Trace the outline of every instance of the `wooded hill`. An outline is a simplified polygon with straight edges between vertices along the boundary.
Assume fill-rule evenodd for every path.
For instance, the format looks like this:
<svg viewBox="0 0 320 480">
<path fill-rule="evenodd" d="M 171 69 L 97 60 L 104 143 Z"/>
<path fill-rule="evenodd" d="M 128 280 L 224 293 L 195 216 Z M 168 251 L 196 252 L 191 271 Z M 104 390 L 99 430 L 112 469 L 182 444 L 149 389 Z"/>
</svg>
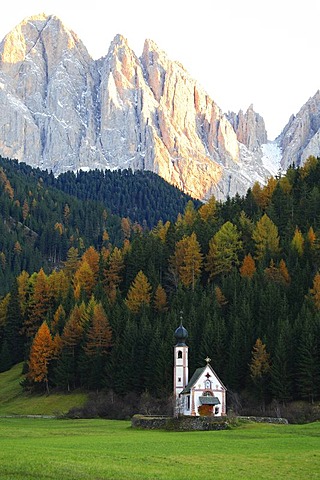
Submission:
<svg viewBox="0 0 320 480">
<path fill-rule="evenodd" d="M 153 227 L 160 219 L 174 221 L 179 213 L 183 211 L 190 197 L 151 172 L 135 172 L 127 171 L 105 172 L 97 171 L 73 173 L 69 172 L 56 178 L 51 173 L 32 168 L 28 165 L 0 157 L 0 295 L 8 292 L 14 278 L 24 269 L 31 274 L 42 266 L 47 271 L 58 266 L 66 257 L 68 249 L 73 246 L 81 252 L 90 245 L 101 248 L 103 235 L 106 230 L 113 245 L 120 245 L 123 240 L 121 221 L 140 225 L 144 228 Z M 201 205 L 196 200 L 194 205 Z"/>
<path fill-rule="evenodd" d="M 133 227 L 130 221 L 122 222 L 122 238 L 120 244 L 113 243 L 106 226 L 100 244 L 78 249 L 78 244 L 69 248 L 62 268 L 51 272 L 41 268 L 31 275 L 22 271 L 8 295 L 4 296 L 0 304 L 1 346 L 1 370 L 19 361 L 26 359 L 26 388 L 39 389 L 58 387 L 65 390 L 77 388 L 113 390 L 117 394 L 148 392 L 155 397 L 171 395 L 172 389 L 172 350 L 174 343 L 173 332 L 179 324 L 182 311 L 184 325 L 189 333 L 189 359 L 190 371 L 203 364 L 207 354 L 212 360 L 212 365 L 230 392 L 245 392 L 262 402 L 304 399 L 312 401 L 320 397 L 320 186 L 320 160 L 311 156 L 303 168 L 290 168 L 285 176 L 270 179 L 264 188 L 256 184 L 244 198 L 237 197 L 220 204 L 213 199 L 196 209 L 191 201 L 174 222 L 160 222 L 151 230 Z"/>
</svg>

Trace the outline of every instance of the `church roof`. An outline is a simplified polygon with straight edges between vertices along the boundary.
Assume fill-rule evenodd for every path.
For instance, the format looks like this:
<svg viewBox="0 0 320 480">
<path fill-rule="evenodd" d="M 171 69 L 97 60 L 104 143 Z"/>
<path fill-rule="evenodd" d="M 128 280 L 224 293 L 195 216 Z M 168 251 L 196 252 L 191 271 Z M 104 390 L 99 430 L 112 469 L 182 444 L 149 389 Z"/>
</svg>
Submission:
<svg viewBox="0 0 320 480">
<path fill-rule="evenodd" d="M 196 381 L 202 374 L 205 371 L 206 367 L 206 366 L 196 369 L 195 371 L 188 383 L 182 391 L 181 394 L 191 393 L 190 392 L 190 391 L 192 387 L 196 382 Z"/>
<path fill-rule="evenodd" d="M 220 402 L 218 398 L 213 396 L 200 396 L 199 398 L 201 406 L 202 405 L 216 405 L 220 404 Z"/>
<path fill-rule="evenodd" d="M 196 369 L 194 373 L 185 387 L 181 392 L 181 394 L 185 394 L 190 393 L 191 388 L 192 388 L 202 374 L 203 374 L 207 367 L 210 369 L 220 383 L 222 387 L 226 390 L 226 388 L 212 368 L 210 364 L 205 365 L 207 366 L 201 367 Z"/>
</svg>

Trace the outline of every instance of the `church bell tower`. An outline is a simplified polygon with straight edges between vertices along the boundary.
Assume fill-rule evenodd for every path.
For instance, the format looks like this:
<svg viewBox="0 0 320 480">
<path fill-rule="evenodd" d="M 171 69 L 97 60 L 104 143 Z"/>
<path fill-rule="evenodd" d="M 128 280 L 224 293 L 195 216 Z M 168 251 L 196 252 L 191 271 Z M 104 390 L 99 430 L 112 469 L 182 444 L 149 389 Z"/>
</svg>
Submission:
<svg viewBox="0 0 320 480">
<path fill-rule="evenodd" d="M 187 384 L 189 379 L 188 376 L 188 347 L 185 342 L 188 337 L 188 333 L 186 329 L 182 326 L 182 317 L 181 322 L 179 327 L 176 330 L 174 335 L 176 339 L 176 344 L 174 348 L 174 398 L 178 404 L 179 395 Z"/>
</svg>

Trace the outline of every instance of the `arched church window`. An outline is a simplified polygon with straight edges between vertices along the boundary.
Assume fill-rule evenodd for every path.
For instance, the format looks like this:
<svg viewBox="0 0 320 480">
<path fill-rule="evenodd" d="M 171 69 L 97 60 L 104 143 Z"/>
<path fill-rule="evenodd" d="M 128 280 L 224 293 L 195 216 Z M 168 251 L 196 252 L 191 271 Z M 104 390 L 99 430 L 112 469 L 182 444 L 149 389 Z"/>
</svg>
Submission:
<svg viewBox="0 0 320 480">
<path fill-rule="evenodd" d="M 178 356 L 177 357 L 178 359 L 182 359 L 182 351 L 178 351 Z"/>
</svg>

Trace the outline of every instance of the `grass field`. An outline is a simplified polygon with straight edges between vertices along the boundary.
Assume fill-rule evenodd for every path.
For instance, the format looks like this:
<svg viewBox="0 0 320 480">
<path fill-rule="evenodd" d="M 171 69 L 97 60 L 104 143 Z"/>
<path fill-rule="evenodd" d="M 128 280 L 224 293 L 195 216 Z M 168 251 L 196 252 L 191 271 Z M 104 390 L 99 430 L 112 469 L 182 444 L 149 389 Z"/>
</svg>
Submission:
<svg viewBox="0 0 320 480">
<path fill-rule="evenodd" d="M 0 423 L 0 480 L 62 479 L 71 480 L 86 479 L 90 480 L 115 479 L 119 480 L 132 479 L 157 479 L 194 480 L 207 478 L 216 480 L 223 479 L 243 479 L 247 480 L 280 479 L 292 480 L 299 479 L 320 479 L 320 423 L 301 425 L 283 425 L 249 424 L 229 430 L 212 432 L 175 432 L 136 430 L 132 429 L 129 422 L 104 420 L 69 420 L 14 418 L 1 418 Z"/>
<path fill-rule="evenodd" d="M 31 395 L 25 392 L 19 382 L 24 378 L 21 374 L 22 368 L 22 364 L 18 364 L 8 371 L 0 374 L 0 415 L 54 415 L 67 412 L 72 407 L 82 405 L 87 400 L 87 395 L 83 393 L 61 394 L 54 393 L 49 395 Z M 0 478 L 1 480 L 1 471 Z"/>
</svg>

